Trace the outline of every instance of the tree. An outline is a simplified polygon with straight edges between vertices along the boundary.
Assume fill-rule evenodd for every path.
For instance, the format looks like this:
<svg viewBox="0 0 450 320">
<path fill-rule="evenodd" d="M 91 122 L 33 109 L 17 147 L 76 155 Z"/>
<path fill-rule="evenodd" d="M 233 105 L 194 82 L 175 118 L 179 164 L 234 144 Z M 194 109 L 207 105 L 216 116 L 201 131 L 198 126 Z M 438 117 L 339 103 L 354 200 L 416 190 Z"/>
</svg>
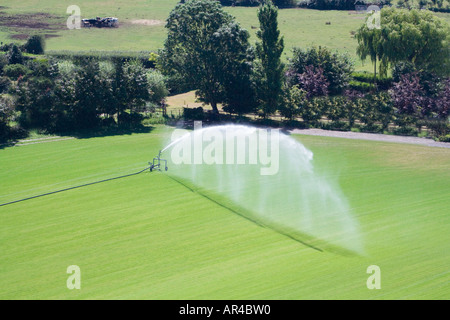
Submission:
<svg viewBox="0 0 450 320">
<path fill-rule="evenodd" d="M 45 40 L 44 36 L 40 35 L 32 35 L 27 41 L 24 45 L 23 50 L 28 53 L 35 54 L 43 54 L 45 49 Z"/>
<path fill-rule="evenodd" d="M 23 62 L 23 58 L 21 50 L 19 49 L 17 45 L 14 44 L 10 49 L 6 55 L 7 60 L 8 64 L 22 64 Z"/>
<path fill-rule="evenodd" d="M 255 92 L 251 77 L 253 68 L 254 52 L 248 41 L 250 36 L 247 30 L 242 29 L 237 23 L 232 23 L 223 26 L 213 35 L 213 44 L 216 49 L 216 55 L 218 63 L 218 68 L 223 71 L 219 75 L 219 80 L 221 84 L 223 92 L 223 107 L 225 111 L 241 115 L 253 111 L 256 107 Z"/>
<path fill-rule="evenodd" d="M 153 69 L 147 72 L 147 80 L 149 88 L 150 102 L 158 104 L 162 104 L 166 97 L 168 96 L 169 92 L 166 85 L 166 77 L 159 71 Z"/>
<path fill-rule="evenodd" d="M 297 116 L 298 116 L 303 105 L 306 101 L 306 92 L 298 87 L 299 86 L 293 85 L 295 86 L 285 86 L 284 100 L 281 109 L 280 107 L 280 112 L 286 119 L 293 120 Z"/>
<path fill-rule="evenodd" d="M 382 75 L 386 75 L 388 69 L 396 63 L 403 61 L 409 61 L 418 69 L 425 69 L 434 71 L 439 73 L 448 74 L 450 67 L 450 53 L 449 48 L 450 30 L 448 24 L 443 20 L 424 10 L 410 10 L 390 8 L 383 8 L 380 13 L 381 18 L 380 23 L 380 29 L 370 28 L 366 22 L 357 30 L 356 37 L 358 44 L 357 53 L 363 61 L 369 56 L 375 66 L 376 60 L 380 61 L 379 71 Z"/>
<path fill-rule="evenodd" d="M 74 93 L 75 103 L 71 111 L 71 114 L 73 118 L 73 123 L 77 128 L 86 129 L 90 129 L 98 125 L 101 107 L 104 103 L 106 99 L 105 90 L 105 85 L 101 80 L 99 67 L 99 63 L 95 60 L 87 59 L 75 75 L 75 88 Z"/>
<path fill-rule="evenodd" d="M 170 14 L 166 26 L 168 30 L 168 35 L 164 45 L 164 49 L 161 53 L 160 58 L 162 62 L 164 72 L 170 76 L 175 76 L 190 82 L 197 89 L 196 94 L 202 101 L 211 105 L 214 112 L 218 113 L 217 105 L 223 100 L 223 92 L 220 81 L 223 72 L 218 61 L 217 50 L 212 43 L 213 38 L 215 33 L 223 26 L 233 22 L 234 18 L 223 10 L 219 2 L 211 0 L 189 0 L 182 4 L 178 4 Z"/>
<path fill-rule="evenodd" d="M 127 100 L 128 108 L 130 111 L 130 113 L 143 111 L 143 109 L 146 103 L 150 98 L 147 76 L 146 71 L 141 64 L 137 61 L 133 61 L 127 63 L 123 66 L 124 72 Z"/>
<path fill-rule="evenodd" d="M 114 67 L 114 73 L 111 84 L 113 93 L 114 93 L 114 98 L 111 103 L 111 107 L 116 110 L 118 124 L 120 124 L 121 119 L 121 115 L 127 108 L 127 102 L 128 100 L 126 86 L 126 80 L 124 74 L 124 61 L 120 58 L 113 58 L 112 63 L 113 61 Z"/>
<path fill-rule="evenodd" d="M 298 84 L 298 75 L 304 73 L 307 66 L 311 66 L 322 69 L 325 77 L 329 85 L 328 88 L 330 94 L 333 95 L 340 94 L 346 88 L 351 76 L 353 69 L 353 65 L 348 55 L 336 52 L 332 52 L 326 47 L 314 47 L 304 50 L 297 48 L 293 48 L 293 56 L 290 60 L 287 73 L 288 81 L 291 85 Z"/>
<path fill-rule="evenodd" d="M 16 90 L 16 109 L 21 112 L 19 119 L 21 125 L 26 128 L 40 128 L 51 129 L 53 126 L 52 109 L 54 105 L 55 98 L 54 91 L 54 84 L 51 79 L 43 77 L 31 77 L 26 81 L 19 83 Z"/>
<path fill-rule="evenodd" d="M 260 29 L 257 33 L 257 37 L 261 40 L 256 44 L 256 55 L 259 60 L 259 64 L 256 70 L 258 79 L 257 90 L 264 117 L 271 114 L 277 110 L 280 104 L 282 96 L 283 75 L 284 66 L 281 62 L 281 55 L 284 49 L 284 40 L 282 36 L 280 39 L 280 33 L 277 20 L 278 14 L 278 9 L 273 5 L 272 1 L 268 0 L 258 9 L 258 17 L 260 24 Z"/>
<path fill-rule="evenodd" d="M 0 95 L 0 141 L 3 141 L 7 139 L 10 128 L 10 124 L 11 118 L 14 112 L 13 111 L 13 106 L 10 98 L 4 97 Z"/>
</svg>

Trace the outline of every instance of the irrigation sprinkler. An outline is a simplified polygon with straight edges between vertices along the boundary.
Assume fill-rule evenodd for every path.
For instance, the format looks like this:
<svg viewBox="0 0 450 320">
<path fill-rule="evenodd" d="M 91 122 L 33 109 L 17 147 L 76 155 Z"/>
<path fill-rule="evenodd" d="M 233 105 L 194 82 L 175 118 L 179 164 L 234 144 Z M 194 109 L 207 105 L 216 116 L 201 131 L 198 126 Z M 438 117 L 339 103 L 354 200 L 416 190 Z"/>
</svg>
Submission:
<svg viewBox="0 0 450 320">
<path fill-rule="evenodd" d="M 167 160 L 163 159 L 161 159 L 161 155 L 162 151 L 159 151 L 159 155 L 154 158 L 153 157 L 153 162 L 149 162 L 150 166 L 150 172 L 154 171 L 152 170 L 157 170 L 161 171 L 161 162 L 164 162 L 165 166 L 164 165 L 165 171 L 168 171 L 167 162 Z"/>
</svg>

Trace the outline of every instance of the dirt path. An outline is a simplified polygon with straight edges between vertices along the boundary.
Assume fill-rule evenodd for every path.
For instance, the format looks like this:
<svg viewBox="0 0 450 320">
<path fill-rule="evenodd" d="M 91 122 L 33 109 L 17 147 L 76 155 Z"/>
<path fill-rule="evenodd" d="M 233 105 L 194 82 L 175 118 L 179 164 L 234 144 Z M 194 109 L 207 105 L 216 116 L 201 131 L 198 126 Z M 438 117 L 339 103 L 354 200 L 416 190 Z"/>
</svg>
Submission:
<svg viewBox="0 0 450 320">
<path fill-rule="evenodd" d="M 318 129 L 295 129 L 290 132 L 293 134 L 297 134 L 317 136 L 334 137 L 351 139 L 364 140 L 379 141 L 397 143 L 414 144 L 427 146 L 432 147 L 437 147 L 450 148 L 450 143 L 444 142 L 437 142 L 433 140 L 425 138 L 411 137 L 390 135 L 378 134 L 366 133 L 352 132 L 334 131 Z"/>
</svg>

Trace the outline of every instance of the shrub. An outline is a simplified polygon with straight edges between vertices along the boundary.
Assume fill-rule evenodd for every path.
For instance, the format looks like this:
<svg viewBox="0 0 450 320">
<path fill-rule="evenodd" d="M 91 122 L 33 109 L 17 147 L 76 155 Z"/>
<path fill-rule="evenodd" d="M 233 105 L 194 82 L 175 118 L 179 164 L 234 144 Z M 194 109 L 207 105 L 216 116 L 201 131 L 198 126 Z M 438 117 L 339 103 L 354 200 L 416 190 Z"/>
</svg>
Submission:
<svg viewBox="0 0 450 320">
<path fill-rule="evenodd" d="M 352 79 L 357 83 L 367 83 L 373 85 L 374 79 L 374 74 L 369 72 L 353 72 L 351 75 Z M 385 90 L 389 89 L 392 85 L 393 79 L 392 77 L 384 77 L 377 74 L 376 80 L 377 88 L 381 90 Z"/>
<path fill-rule="evenodd" d="M 45 49 L 45 40 L 44 36 L 40 35 L 32 35 L 23 46 L 23 51 L 32 54 L 43 54 Z"/>
<path fill-rule="evenodd" d="M 20 77 L 22 76 L 23 77 L 29 74 L 30 73 L 30 69 L 29 69 L 25 66 L 21 64 L 10 64 L 4 68 L 4 74 L 11 79 L 16 80 Z"/>
<path fill-rule="evenodd" d="M 297 86 L 290 87 L 285 87 L 284 89 L 285 93 L 284 94 L 283 103 L 279 110 L 282 115 L 289 120 L 293 120 L 297 116 L 298 116 L 302 107 L 306 102 L 306 92 Z"/>
<path fill-rule="evenodd" d="M 421 86 L 419 77 L 415 74 L 409 74 L 401 76 L 401 80 L 393 85 L 393 87 L 390 91 L 393 102 L 399 113 L 417 116 L 422 116 L 428 113 L 428 107 L 429 105 L 427 100 L 422 86 Z"/>
<path fill-rule="evenodd" d="M 436 111 L 438 117 L 442 119 L 447 119 L 450 115 L 450 77 L 443 82 L 443 87 L 441 91 L 437 96 L 436 100 L 435 101 L 435 113 Z"/>
<path fill-rule="evenodd" d="M 34 60 L 26 61 L 25 66 L 30 70 L 30 74 L 34 76 L 41 77 L 51 77 L 50 70 L 50 65 L 47 59 L 42 59 L 38 60 L 36 59 L 32 59 Z"/>
<path fill-rule="evenodd" d="M 325 114 L 327 118 L 328 119 L 337 124 L 338 123 L 343 119 L 346 117 L 346 104 L 350 102 L 343 96 L 335 96 L 337 97 L 332 97 L 330 98 L 330 102 L 327 109 Z"/>
<path fill-rule="evenodd" d="M 156 70 L 151 70 L 147 72 L 147 80 L 149 88 L 150 94 L 150 102 L 161 104 L 165 100 L 169 93 L 166 83 L 167 79 L 162 73 Z"/>
<path fill-rule="evenodd" d="M 437 119 L 428 119 L 424 121 L 421 124 L 425 125 L 430 131 L 432 136 L 437 138 L 441 141 L 446 139 L 445 136 L 448 136 L 450 133 L 450 124 L 447 120 Z"/>
<path fill-rule="evenodd" d="M 305 72 L 307 66 L 312 66 L 315 68 L 320 68 L 323 70 L 323 74 L 329 84 L 328 90 L 330 95 L 340 94 L 347 86 L 351 73 L 353 70 L 353 64 L 348 55 L 336 52 L 332 52 L 328 49 L 324 47 L 314 47 L 310 49 L 304 50 L 297 48 L 293 48 L 293 56 L 289 62 L 287 75 L 288 81 L 291 85 L 298 83 L 297 75 Z"/>
<path fill-rule="evenodd" d="M 24 60 L 21 50 L 14 44 L 9 50 L 6 56 L 8 64 L 22 64 Z"/>
<path fill-rule="evenodd" d="M 310 100 L 301 106 L 299 114 L 304 121 L 309 124 L 313 125 L 317 125 L 318 122 L 322 117 L 327 106 L 327 101 L 328 97 L 318 97 Z"/>
<path fill-rule="evenodd" d="M 394 82 L 398 82 L 400 81 L 402 76 L 416 72 L 416 68 L 414 67 L 413 63 L 404 61 L 395 64 L 392 69 L 392 77 Z"/>
<path fill-rule="evenodd" d="M 418 132 L 417 128 L 413 126 L 401 126 L 399 127 L 394 129 L 393 132 L 395 135 L 412 136 L 417 136 Z"/>
<path fill-rule="evenodd" d="M 0 75 L 4 74 L 3 73 L 4 68 L 8 63 L 7 58 L 5 54 L 1 54 L 0 52 Z"/>
<path fill-rule="evenodd" d="M 0 94 L 5 93 L 7 92 L 10 86 L 11 82 L 8 77 L 6 77 L 0 76 Z"/>
<path fill-rule="evenodd" d="M 3 52 L 7 52 L 11 49 L 14 44 L 12 43 L 7 43 L 3 44 L 3 42 L 0 46 L 0 51 Z"/>
<path fill-rule="evenodd" d="M 349 82 L 348 87 L 349 89 L 363 93 L 366 93 L 374 90 L 375 88 L 373 84 L 371 83 L 364 82 L 352 80 L 352 81 Z"/>
<path fill-rule="evenodd" d="M 0 96 L 0 141 L 6 141 L 9 136 L 10 127 L 9 124 L 11 120 L 11 118 L 13 114 L 13 104 L 11 99 L 7 97 L 4 97 Z"/>
<path fill-rule="evenodd" d="M 305 91 L 308 99 L 312 97 L 324 96 L 328 95 L 329 83 L 323 73 L 323 69 L 319 67 L 320 68 L 315 68 L 312 66 L 305 66 L 305 72 L 297 76 L 299 85 L 299 87 Z"/>
<path fill-rule="evenodd" d="M 450 134 L 447 134 L 447 135 L 439 137 L 438 140 L 442 142 L 450 142 Z M 450 13 L 450 10 L 449 11 Z"/>
</svg>

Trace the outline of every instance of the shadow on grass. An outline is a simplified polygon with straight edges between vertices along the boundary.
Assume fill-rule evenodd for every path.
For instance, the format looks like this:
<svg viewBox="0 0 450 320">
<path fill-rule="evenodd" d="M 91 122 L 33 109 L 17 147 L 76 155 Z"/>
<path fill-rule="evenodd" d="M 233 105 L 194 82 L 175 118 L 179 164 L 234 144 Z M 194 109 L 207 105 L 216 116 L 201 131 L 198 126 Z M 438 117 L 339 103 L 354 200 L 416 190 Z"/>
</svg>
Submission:
<svg viewBox="0 0 450 320">
<path fill-rule="evenodd" d="M 206 113 L 204 117 L 191 119 L 182 118 L 171 119 L 165 124 L 177 128 L 181 128 L 190 130 L 194 129 L 194 121 L 202 121 L 202 127 L 210 126 L 225 125 L 231 124 L 252 126 L 263 129 L 271 128 L 274 129 L 278 129 L 283 133 L 290 136 L 290 130 L 297 129 L 306 129 L 310 128 L 310 124 L 296 120 L 278 120 L 267 118 L 254 118 L 243 115 L 242 116 L 226 114 L 218 114 L 213 115 Z"/>
<path fill-rule="evenodd" d="M 58 136 L 65 137 L 72 137 L 78 139 L 85 139 L 103 137 L 128 135 L 146 133 L 151 133 L 155 128 L 154 126 L 146 125 L 123 125 L 119 126 L 109 126 L 92 129 L 68 131 L 60 132 L 61 131 L 47 132 L 45 134 Z M 25 130 L 21 129 L 20 131 L 11 134 L 9 140 L 5 141 L 6 140 L 0 141 L 0 150 L 10 147 L 12 147 L 21 142 L 21 140 L 29 138 L 29 133 Z"/>
<path fill-rule="evenodd" d="M 54 132 L 61 136 L 67 136 L 74 137 L 77 139 L 85 139 L 101 137 L 116 136 L 137 134 L 144 133 L 149 133 L 153 131 L 155 127 L 153 126 L 136 125 L 132 126 L 128 125 L 123 125 L 119 126 L 112 126 L 97 128 L 96 129 L 82 130 L 63 132 Z"/>
</svg>

